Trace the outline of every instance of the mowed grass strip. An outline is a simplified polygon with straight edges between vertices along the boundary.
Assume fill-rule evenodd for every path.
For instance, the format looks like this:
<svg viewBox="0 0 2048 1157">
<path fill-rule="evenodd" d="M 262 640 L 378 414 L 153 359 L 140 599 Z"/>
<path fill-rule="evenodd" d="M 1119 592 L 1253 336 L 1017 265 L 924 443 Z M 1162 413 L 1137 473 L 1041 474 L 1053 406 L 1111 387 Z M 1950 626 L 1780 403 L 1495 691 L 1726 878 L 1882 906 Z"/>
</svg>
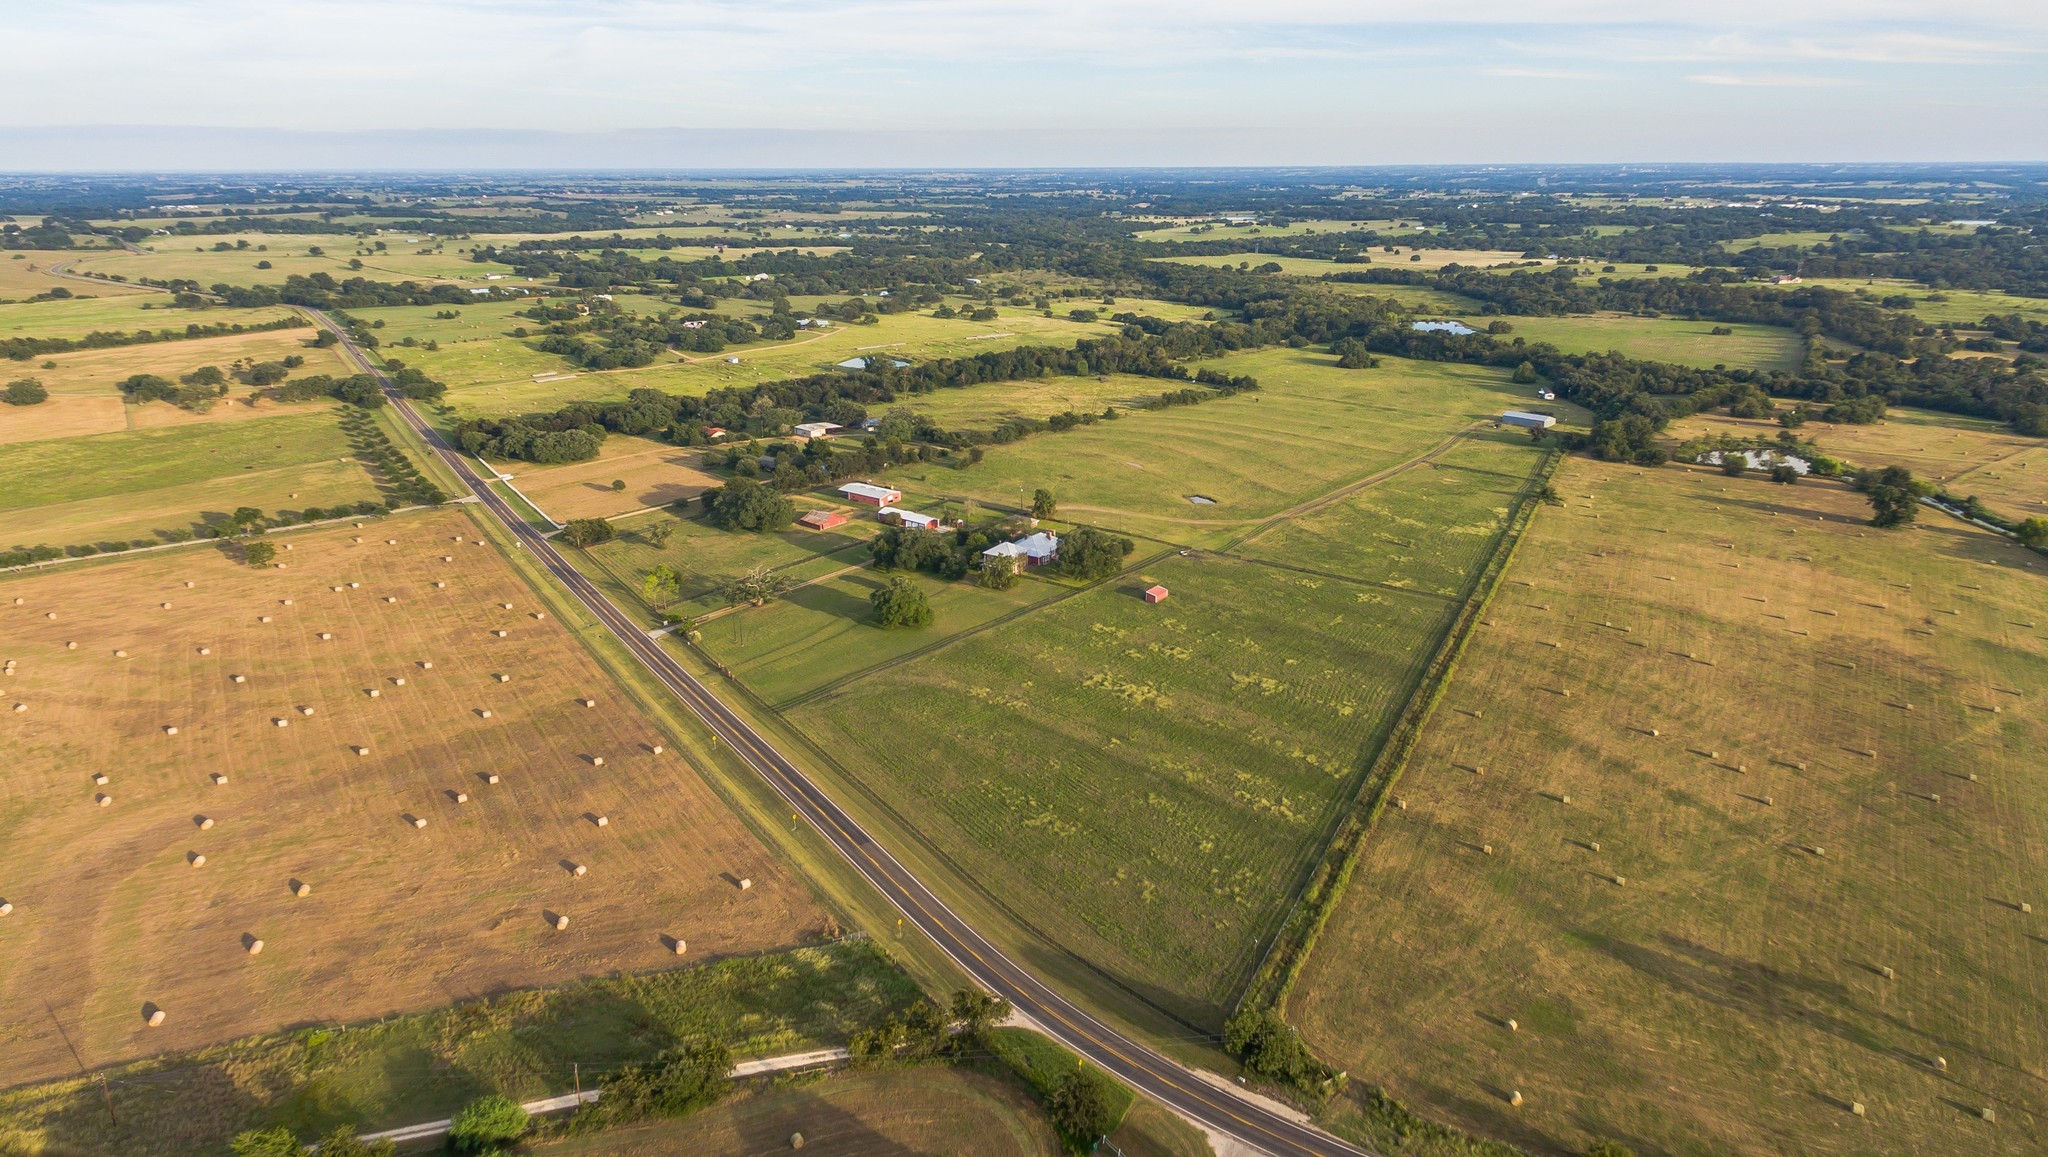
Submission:
<svg viewBox="0 0 2048 1157">
<path fill-rule="evenodd" d="M 0 1033 L 18 1081 L 172 1048 L 192 1048 L 308 1020 L 358 1020 L 531 985 L 678 963 L 663 935 L 685 937 L 693 961 L 794 943 L 822 920 L 808 890 L 762 848 L 667 745 L 556 620 L 537 618 L 535 599 L 463 512 L 444 510 L 272 537 L 286 568 L 247 568 L 212 550 L 180 551 L 0 580 L 0 632 L 14 661 L 0 731 L 1 879 L 14 910 L 0 927 Z M 162 1028 L 144 1027 L 145 1001 L 167 1010 Z"/>
<path fill-rule="evenodd" d="M 2042 1148 L 2048 992 L 2036 895 L 2048 849 L 2037 754 L 2048 747 L 2048 653 L 2042 560 L 1999 538 L 1931 515 L 1917 531 L 1877 532 L 1859 496 L 1818 483 L 1786 488 L 1675 468 L 1648 471 L 1575 459 L 1555 481 L 1568 506 L 1541 510 L 1402 778 L 1343 897 L 1287 1009 L 1318 1054 L 1432 1117 L 1541 1151 L 1577 1151 L 1602 1134 L 1652 1153 L 2034 1152 Z M 1369 1144 L 1390 1145 L 1351 1098 L 1333 1110 L 1334 1125 Z"/>
<path fill-rule="evenodd" d="M 787 712 L 789 719 L 951 860 L 1047 936 L 1185 1017 L 1217 1021 L 1254 962 L 1255 939 L 1269 932 L 1335 812 L 1347 802 L 1360 768 L 1412 687 L 1452 609 L 1448 603 L 1211 556 L 1160 560 L 1134 579 L 1114 581 L 850 684 Z M 1148 606 L 1137 593 L 1155 581 L 1172 589 L 1168 603 Z"/>
<path fill-rule="evenodd" d="M 0 304 L 0 337 L 77 338 L 93 332 L 114 331 L 131 334 L 138 330 L 183 332 L 188 325 L 258 324 L 291 315 L 289 308 L 192 310 L 169 307 L 170 297 L 164 294 L 124 294 L 116 296 L 92 296 L 92 286 L 78 286 L 81 295 L 69 299 Z"/>
<path fill-rule="evenodd" d="M 797 583 L 868 561 L 867 542 L 882 526 L 872 518 L 873 508 L 862 507 L 852 512 L 853 520 L 827 531 L 813 531 L 797 526 L 771 534 L 723 531 L 695 518 L 681 518 L 668 509 L 621 521 L 615 541 L 588 550 L 564 552 L 587 574 L 600 583 L 620 606 L 637 607 L 651 615 L 658 609 L 644 602 L 642 582 L 657 564 L 677 570 L 682 582 L 680 601 L 662 609 L 693 616 L 728 606 L 717 592 L 724 583 L 764 566 Z M 671 537 L 665 547 L 655 548 L 649 535 L 652 528 L 666 526 Z"/>
</svg>

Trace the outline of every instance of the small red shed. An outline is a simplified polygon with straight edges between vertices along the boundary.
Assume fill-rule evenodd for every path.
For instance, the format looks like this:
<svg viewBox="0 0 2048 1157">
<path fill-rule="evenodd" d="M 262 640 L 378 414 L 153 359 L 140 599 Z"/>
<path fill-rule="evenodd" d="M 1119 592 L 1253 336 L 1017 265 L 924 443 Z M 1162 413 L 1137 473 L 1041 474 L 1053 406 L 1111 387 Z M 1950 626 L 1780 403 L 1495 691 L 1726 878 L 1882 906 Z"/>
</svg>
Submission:
<svg viewBox="0 0 2048 1157">
<path fill-rule="evenodd" d="M 1169 589 L 1162 585 L 1154 585 L 1143 592 L 1143 598 L 1148 603 L 1156 604 L 1164 602 L 1169 596 Z"/>
<path fill-rule="evenodd" d="M 845 514 L 834 511 L 811 510 L 798 519 L 799 524 L 811 530 L 827 530 L 848 523 L 848 518 Z"/>
</svg>

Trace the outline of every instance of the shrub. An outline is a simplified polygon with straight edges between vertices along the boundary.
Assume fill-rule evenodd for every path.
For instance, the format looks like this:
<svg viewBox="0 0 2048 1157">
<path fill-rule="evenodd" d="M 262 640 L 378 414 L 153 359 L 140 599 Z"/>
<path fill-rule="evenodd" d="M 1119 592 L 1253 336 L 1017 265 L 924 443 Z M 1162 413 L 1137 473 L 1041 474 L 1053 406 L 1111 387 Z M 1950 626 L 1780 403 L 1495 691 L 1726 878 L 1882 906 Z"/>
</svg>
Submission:
<svg viewBox="0 0 2048 1157">
<path fill-rule="evenodd" d="M 1329 1094 L 1340 1080 L 1340 1074 L 1329 1065 L 1315 1058 L 1277 1011 L 1269 1009 L 1243 1011 L 1225 1024 L 1225 1047 L 1239 1058 L 1248 1074 L 1287 1089 L 1304 1098 L 1319 1102 Z"/>
<path fill-rule="evenodd" d="M 456 1154 L 477 1155 L 498 1154 L 522 1135 L 528 1127 L 528 1113 L 520 1104 L 502 1096 L 490 1095 L 478 1099 L 464 1108 L 453 1118 L 448 1136 L 450 1149 Z"/>
<path fill-rule="evenodd" d="M 1057 1127 L 1070 1138 L 1086 1146 L 1107 1135 L 1118 1124 L 1105 1079 L 1091 1071 L 1077 1070 L 1065 1074 L 1053 1088 L 1047 1098 L 1047 1109 Z"/>
<path fill-rule="evenodd" d="M 244 562 L 253 567 L 267 566 L 275 560 L 277 549 L 273 544 L 262 541 L 249 542 L 244 548 L 243 553 Z"/>
</svg>

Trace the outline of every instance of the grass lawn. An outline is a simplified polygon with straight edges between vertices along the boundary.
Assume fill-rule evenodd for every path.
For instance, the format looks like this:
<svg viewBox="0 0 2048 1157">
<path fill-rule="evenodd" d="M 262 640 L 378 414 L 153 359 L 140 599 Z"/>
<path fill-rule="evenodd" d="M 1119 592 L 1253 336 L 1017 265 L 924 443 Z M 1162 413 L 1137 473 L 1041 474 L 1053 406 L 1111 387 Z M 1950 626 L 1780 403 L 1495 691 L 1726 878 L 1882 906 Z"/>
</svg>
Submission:
<svg viewBox="0 0 2048 1157">
<path fill-rule="evenodd" d="M 307 1141 L 343 1122 L 369 1131 L 442 1118 L 487 1092 L 531 1100 L 572 1090 L 579 1067 L 584 1088 L 613 1066 L 646 1058 L 675 1042 L 716 1033 L 743 1059 L 834 1045 L 916 999 L 917 989 L 880 951 L 853 941 L 737 959 L 665 972 L 617 975 L 563 987 L 521 991 L 431 1012 L 351 1025 L 330 1023 L 189 1053 L 173 1053 L 112 1070 L 110 1086 L 120 1125 L 110 1126 L 99 1083 L 76 1078 L 0 1093 L 0 1148 L 30 1152 L 124 1153 L 155 1157 L 212 1157 L 239 1130 L 282 1123 Z M 928 1108 L 988 1106 L 988 1099 L 964 1093 L 956 1106 L 934 1093 Z M 747 1098 L 684 1123 L 706 1122 L 753 1102 Z M 890 1070 L 938 1086 L 931 1069 Z M 633 1130 L 600 1135 L 632 1143 Z M 896 1100 L 915 1098 L 913 1091 L 895 1087 Z"/>
<path fill-rule="evenodd" d="M 1504 370 L 1388 358 L 1375 370 L 1342 370 L 1325 351 L 1274 348 L 1203 363 L 1222 372 L 1255 376 L 1263 386 L 1258 392 L 1160 411 L 1134 412 L 1114 421 L 990 448 L 980 465 L 923 464 L 893 468 L 886 478 L 903 491 L 929 499 L 968 497 L 999 506 L 1027 508 L 1034 488 L 1053 489 L 1063 517 L 1189 545 L 1214 545 L 1298 503 L 1413 458 L 1466 426 L 1527 402 L 1528 388 L 1511 384 Z M 1566 424 L 1584 421 L 1577 408 L 1557 403 Z"/>
<path fill-rule="evenodd" d="M 1799 432 L 1829 454 L 1861 466 L 1906 465 L 1917 478 L 1937 482 L 1959 497 L 1977 496 L 1995 512 L 2010 518 L 2048 517 L 2048 440 L 2020 435 L 2003 423 L 1924 410 L 1891 408 L 1885 420 L 1868 426 L 1809 421 Z M 1674 424 L 1670 432 L 1681 439 L 1723 433 L 1746 437 L 1773 438 L 1780 428 L 1774 420 L 1736 419 L 1719 413 L 1696 415 Z M 1779 403 L 1788 408 L 1804 403 L 1787 398 Z"/>
<path fill-rule="evenodd" d="M 1731 368 L 1793 371 L 1803 362 L 1804 342 L 1796 332 L 1780 327 L 1742 323 L 1726 324 L 1670 318 L 1641 318 L 1622 315 L 1605 314 L 1561 317 L 1506 317 L 1514 327 L 1512 336 L 1548 343 L 1571 355 L 1616 351 L 1634 358 L 1705 368 L 1723 365 Z M 1475 317 L 1471 323 L 1483 329 L 1491 318 Z M 1713 335 L 1714 328 L 1732 329 L 1731 335 Z"/>
<path fill-rule="evenodd" d="M 539 1144 L 531 1151 L 553 1157 L 661 1157 L 684 1152 L 714 1157 L 758 1157 L 791 1150 L 793 1135 L 802 1135 L 804 1150 L 851 1157 L 891 1157 L 905 1153 L 974 1154 L 992 1157 L 1036 1157 L 1058 1151 L 1060 1138 L 1032 1095 L 1016 1081 L 949 1066 L 922 1066 L 799 1077 L 753 1087 L 716 1106 L 682 1119 L 660 1121 Z"/>
<path fill-rule="evenodd" d="M 1872 531 L 1859 496 L 1821 483 L 1784 487 L 1674 467 L 1651 471 L 1575 459 L 1554 483 L 1569 505 L 1541 510 L 1393 794 L 1407 807 L 1385 811 L 1287 1009 L 1313 1048 L 1353 1078 L 1328 1120 L 1364 1143 L 1409 1154 L 1363 1115 L 1366 1088 L 1378 1084 L 1425 1115 L 1541 1152 L 1577 1152 L 1602 1135 L 1646 1153 L 2038 1152 L 2045 1144 L 2048 986 L 2041 933 L 2016 906 L 2033 898 L 2048 859 L 2048 806 L 2039 790 L 2038 753 L 2048 746 L 2048 633 L 2035 623 L 2048 600 L 2043 561 L 1993 536 L 1931 514 L 1913 531 Z"/>
<path fill-rule="evenodd" d="M 1845 278 L 1841 279 L 1807 279 L 1805 284 L 1822 286 L 1849 292 L 1865 290 L 1878 299 L 1904 295 L 1914 301 L 1909 311 L 1924 321 L 1934 324 L 1952 324 L 1968 327 L 1980 325 L 1986 316 L 2017 313 L 2032 320 L 2048 323 L 2048 299 L 2010 295 L 2002 292 L 1953 289 L 1933 290 L 1919 283 L 1905 280 Z"/>
<path fill-rule="evenodd" d="M 0 444 L 0 476 L 10 481 L 0 492 L 0 542 L 86 542 L 109 536 L 135 536 L 159 528 L 191 525 L 202 511 L 231 511 L 235 505 L 255 505 L 267 511 L 286 506 L 329 505 L 375 497 L 374 486 L 361 466 L 340 461 L 353 452 L 330 407 L 257 420 L 195 424 L 47 441 Z"/>
<path fill-rule="evenodd" d="M 1465 295 L 1418 286 L 1386 285 L 1329 281 L 1320 283 L 1322 288 L 1341 293 L 1390 299 L 1414 313 L 1452 317 L 1463 317 L 1477 313 L 1480 303 Z"/>
<path fill-rule="evenodd" d="M 875 407 L 875 417 L 896 406 L 908 407 L 947 430 L 986 430 L 1012 418 L 1042 419 L 1068 411 L 1098 414 L 1110 406 L 1124 412 L 1142 401 L 1155 399 L 1163 392 L 1186 388 L 1186 384 L 1135 375 L 1116 374 L 1103 381 L 1095 377 L 1063 377 L 993 383 L 903 397 L 890 407 Z"/>
</svg>

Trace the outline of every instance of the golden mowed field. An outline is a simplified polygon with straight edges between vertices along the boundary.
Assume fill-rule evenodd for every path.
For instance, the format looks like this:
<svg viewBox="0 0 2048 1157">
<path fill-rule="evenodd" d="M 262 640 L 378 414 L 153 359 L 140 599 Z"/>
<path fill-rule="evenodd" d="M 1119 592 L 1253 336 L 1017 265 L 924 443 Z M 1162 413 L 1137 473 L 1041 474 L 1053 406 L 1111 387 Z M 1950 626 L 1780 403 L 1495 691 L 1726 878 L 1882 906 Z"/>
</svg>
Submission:
<svg viewBox="0 0 2048 1157">
<path fill-rule="evenodd" d="M 1915 530 L 1873 530 L 1862 496 L 1818 482 L 1788 487 L 1675 467 L 1647 470 L 1573 459 L 1554 483 L 1567 505 L 1540 510 L 1423 735 L 1289 1004 L 1307 1040 L 1354 1081 L 1332 1116 L 1371 1141 L 1366 1086 L 1379 1084 L 1427 1115 L 1543 1152 L 1576 1152 L 1603 1135 L 1652 1154 L 2039 1153 L 2048 1141 L 2048 559 L 1928 510 Z"/>
<path fill-rule="evenodd" d="M 0 893 L 13 909 L 0 924 L 0 1079 L 13 1083 L 305 1022 L 350 1021 L 617 970 L 647 970 L 793 943 L 824 920 L 805 886 L 772 858 L 535 598 L 463 511 L 447 510 L 273 537 L 286 568 L 253 569 L 206 548 L 0 580 L 0 660 L 15 664 L 0 683 Z M 666 936 L 688 941 L 681 962 Z"/>
</svg>

